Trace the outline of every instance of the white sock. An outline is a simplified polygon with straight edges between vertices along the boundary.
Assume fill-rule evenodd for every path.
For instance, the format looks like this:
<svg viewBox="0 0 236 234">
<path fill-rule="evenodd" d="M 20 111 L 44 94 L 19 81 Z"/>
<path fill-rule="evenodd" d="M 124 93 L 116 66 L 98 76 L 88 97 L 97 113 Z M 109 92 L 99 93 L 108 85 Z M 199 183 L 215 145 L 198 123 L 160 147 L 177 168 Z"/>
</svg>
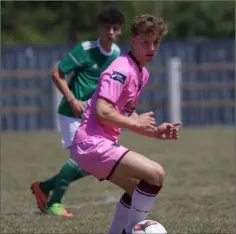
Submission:
<svg viewBox="0 0 236 234">
<path fill-rule="evenodd" d="M 155 201 L 157 194 L 161 188 L 161 185 L 160 187 L 148 184 L 148 183 L 141 181 L 136 188 L 136 189 L 133 193 L 131 207 L 129 211 L 128 220 L 128 224 L 127 224 L 125 229 L 127 234 L 132 233 L 132 229 L 137 223 L 147 219 L 148 214 L 152 207 Z"/>
<path fill-rule="evenodd" d="M 131 203 L 131 198 L 126 192 L 117 203 L 116 208 L 115 214 L 109 231 L 108 234 L 120 234 L 127 224 L 128 220 L 128 216 Z"/>
</svg>

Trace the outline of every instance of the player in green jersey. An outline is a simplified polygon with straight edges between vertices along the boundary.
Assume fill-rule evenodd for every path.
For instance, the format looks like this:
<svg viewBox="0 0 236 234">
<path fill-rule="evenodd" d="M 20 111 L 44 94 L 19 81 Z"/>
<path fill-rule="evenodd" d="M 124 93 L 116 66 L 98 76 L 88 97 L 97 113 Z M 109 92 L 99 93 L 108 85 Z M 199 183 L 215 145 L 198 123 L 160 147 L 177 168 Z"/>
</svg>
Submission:
<svg viewBox="0 0 236 234">
<path fill-rule="evenodd" d="M 125 20 L 123 14 L 118 10 L 114 8 L 104 9 L 98 16 L 99 26 L 99 36 L 97 40 L 93 41 L 82 41 L 73 48 L 68 55 L 66 55 L 52 71 L 52 78 L 55 84 L 64 97 L 63 97 L 59 106 L 58 113 L 62 144 L 64 148 L 69 148 L 72 143 L 76 131 L 81 122 L 82 115 L 86 107 L 86 103 L 91 97 L 97 86 L 100 75 L 120 54 L 119 47 L 114 42 L 121 33 L 121 28 Z M 79 165 L 73 160 L 70 157 L 57 175 L 45 181 L 35 182 L 31 185 L 31 189 L 36 199 L 37 205 L 42 212 L 59 216 L 74 216 L 68 212 L 62 204 L 61 201 L 68 187 L 71 182 L 80 179 L 89 174 L 81 169 Z M 70 74 L 70 81 L 65 80 L 66 74 Z"/>
</svg>

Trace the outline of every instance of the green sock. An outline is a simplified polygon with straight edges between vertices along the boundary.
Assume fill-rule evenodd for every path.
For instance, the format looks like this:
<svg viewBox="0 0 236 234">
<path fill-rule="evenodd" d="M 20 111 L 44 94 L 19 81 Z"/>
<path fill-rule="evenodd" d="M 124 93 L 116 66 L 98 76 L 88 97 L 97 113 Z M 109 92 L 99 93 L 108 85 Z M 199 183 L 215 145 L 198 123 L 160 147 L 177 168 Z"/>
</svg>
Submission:
<svg viewBox="0 0 236 234">
<path fill-rule="evenodd" d="M 77 168 L 77 172 L 75 177 L 73 178 L 72 182 L 82 178 L 86 176 L 91 175 L 91 174 L 85 171 L 81 168 L 80 167 L 79 165 Z"/>
<path fill-rule="evenodd" d="M 57 178 L 58 175 L 55 175 L 55 176 L 45 181 L 40 182 L 40 185 L 39 185 L 41 189 L 45 193 L 48 195 L 50 192 L 51 191 L 52 191 L 55 185 Z"/>
<path fill-rule="evenodd" d="M 45 193 L 48 195 L 54 188 L 55 185 L 58 177 L 60 175 L 58 174 L 53 177 L 47 180 L 40 182 L 40 187 L 43 191 Z M 77 172 L 75 176 L 72 181 L 74 181 L 84 177 L 85 176 L 91 175 L 90 174 L 82 169 L 77 165 Z"/>
<path fill-rule="evenodd" d="M 52 192 L 52 195 L 47 205 L 50 206 L 54 203 L 61 203 L 61 201 L 68 187 L 71 182 L 84 177 L 84 176 L 88 175 L 88 173 L 81 169 L 78 165 L 74 160 L 70 158 L 64 165 L 61 170 L 59 174 L 57 175 L 55 185 Z"/>
</svg>

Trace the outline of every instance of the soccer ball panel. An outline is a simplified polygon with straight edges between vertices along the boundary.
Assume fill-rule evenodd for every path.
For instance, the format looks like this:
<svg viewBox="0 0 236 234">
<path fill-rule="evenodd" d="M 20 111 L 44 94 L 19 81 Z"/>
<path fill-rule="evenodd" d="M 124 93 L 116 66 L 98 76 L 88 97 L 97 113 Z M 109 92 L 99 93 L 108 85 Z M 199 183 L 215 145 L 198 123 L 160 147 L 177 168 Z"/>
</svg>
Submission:
<svg viewBox="0 0 236 234">
<path fill-rule="evenodd" d="M 152 220 L 145 220 L 140 222 L 133 227 L 132 233 L 135 234 L 167 234 L 167 232 L 165 228 L 159 222 Z"/>
</svg>

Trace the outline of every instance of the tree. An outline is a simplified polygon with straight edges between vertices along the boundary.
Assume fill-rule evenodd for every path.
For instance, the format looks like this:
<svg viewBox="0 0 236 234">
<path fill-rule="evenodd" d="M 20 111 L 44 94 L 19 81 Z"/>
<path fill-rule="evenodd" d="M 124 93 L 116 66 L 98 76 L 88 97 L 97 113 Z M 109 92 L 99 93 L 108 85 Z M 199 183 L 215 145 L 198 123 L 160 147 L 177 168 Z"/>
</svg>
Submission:
<svg viewBox="0 0 236 234">
<path fill-rule="evenodd" d="M 97 23 L 96 16 L 101 8 L 105 5 L 114 5 L 123 11 L 126 18 L 126 21 L 121 38 L 122 41 L 127 41 L 130 35 L 130 23 L 136 15 L 147 13 L 151 13 L 160 15 L 168 25 L 169 31 L 167 38 L 172 39 L 181 39 L 198 36 L 209 37 L 233 37 L 235 33 L 235 22 L 234 18 L 235 8 L 235 2 L 231 1 L 226 2 L 212 1 L 181 2 L 177 1 L 120 1 L 105 1 L 97 2 L 66 1 L 62 2 L 56 1 L 29 1 L 25 2 L 17 1 L 6 1 L 2 3 L 2 44 L 22 44 L 26 43 L 39 44 L 55 44 L 74 43 L 77 41 L 87 39 L 94 39 L 97 34 Z"/>
</svg>

